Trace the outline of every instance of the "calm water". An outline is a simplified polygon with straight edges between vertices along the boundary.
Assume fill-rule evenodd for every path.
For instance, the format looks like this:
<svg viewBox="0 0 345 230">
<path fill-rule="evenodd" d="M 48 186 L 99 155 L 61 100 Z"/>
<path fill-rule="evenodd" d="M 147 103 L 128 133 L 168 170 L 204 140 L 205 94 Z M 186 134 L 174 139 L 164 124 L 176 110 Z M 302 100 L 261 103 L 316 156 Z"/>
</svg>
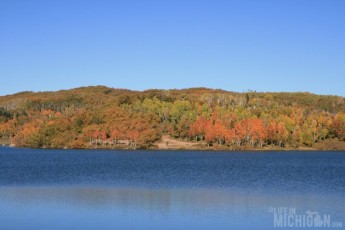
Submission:
<svg viewBox="0 0 345 230">
<path fill-rule="evenodd" d="M 139 151 L 65 150 L 38 150 L 7 148 L 1 147 L 0 152 L 0 229 L 159 229 L 276 229 L 274 214 L 283 214 L 277 212 L 278 208 L 286 208 L 304 216 L 308 211 L 329 216 L 331 226 L 335 229 L 343 229 L 345 225 L 345 152 L 233 152 Z M 287 222 L 282 225 L 287 227 Z"/>
</svg>

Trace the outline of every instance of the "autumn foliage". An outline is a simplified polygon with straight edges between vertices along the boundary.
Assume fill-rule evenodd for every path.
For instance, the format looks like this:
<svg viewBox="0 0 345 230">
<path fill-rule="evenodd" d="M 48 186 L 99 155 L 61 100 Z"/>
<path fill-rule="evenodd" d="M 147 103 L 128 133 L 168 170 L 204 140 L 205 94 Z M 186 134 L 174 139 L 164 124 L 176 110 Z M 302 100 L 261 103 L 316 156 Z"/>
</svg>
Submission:
<svg viewBox="0 0 345 230">
<path fill-rule="evenodd" d="M 181 90 L 149 90 L 141 92 L 110 88 L 99 86 L 74 89 L 66 91 L 37 93 L 25 92 L 8 96 L 0 97 L 0 139 L 10 139 L 16 146 L 43 148 L 146 148 L 150 147 L 164 135 L 169 135 L 173 137 L 195 142 L 209 146 L 221 146 L 231 148 L 238 148 L 245 146 L 260 148 L 266 146 L 286 147 L 311 146 L 315 143 L 330 138 L 336 138 L 345 142 L 345 98 L 335 96 L 322 96 L 305 93 L 259 93 L 253 92 L 237 93 L 201 88 Z"/>
</svg>

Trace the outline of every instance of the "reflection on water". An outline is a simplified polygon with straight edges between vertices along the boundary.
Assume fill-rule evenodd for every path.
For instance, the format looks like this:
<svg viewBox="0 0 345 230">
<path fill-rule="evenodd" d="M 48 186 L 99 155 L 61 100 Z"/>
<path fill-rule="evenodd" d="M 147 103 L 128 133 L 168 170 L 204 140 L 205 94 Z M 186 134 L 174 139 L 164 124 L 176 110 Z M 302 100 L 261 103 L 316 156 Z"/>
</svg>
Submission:
<svg viewBox="0 0 345 230">
<path fill-rule="evenodd" d="M 345 223 L 345 152 L 274 152 L 270 153 L 246 152 L 237 153 L 215 152 L 189 152 L 173 151 L 169 152 L 145 151 L 44 150 L 5 148 L 0 148 L 0 230 L 37 229 L 251 229 L 274 229 L 272 207 L 289 207 L 296 208 L 299 214 L 308 211 L 331 215 L 332 220 Z"/>
<path fill-rule="evenodd" d="M 120 229 L 124 228 L 137 229 L 161 229 L 166 227 L 173 229 L 189 228 L 206 229 L 226 229 L 233 228 L 260 229 L 273 229 L 273 216 L 269 211 L 269 207 L 295 207 L 303 212 L 311 210 L 329 214 L 335 219 L 340 220 L 344 219 L 345 208 L 341 204 L 345 204 L 345 198 L 341 196 L 313 195 L 302 194 L 292 195 L 280 194 L 240 193 L 222 189 L 217 190 L 205 189 L 165 189 L 98 187 L 2 187 L 0 191 L 0 229 L 42 229 L 44 225 L 52 229 L 78 228 L 85 229 Z"/>
</svg>

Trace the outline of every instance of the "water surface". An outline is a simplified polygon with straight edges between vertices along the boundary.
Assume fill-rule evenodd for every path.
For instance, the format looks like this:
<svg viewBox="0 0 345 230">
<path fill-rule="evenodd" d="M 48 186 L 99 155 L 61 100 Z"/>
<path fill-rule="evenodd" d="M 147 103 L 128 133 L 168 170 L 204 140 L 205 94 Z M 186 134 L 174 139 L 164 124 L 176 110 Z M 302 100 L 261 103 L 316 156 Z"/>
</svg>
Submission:
<svg viewBox="0 0 345 230">
<path fill-rule="evenodd" d="M 0 148 L 0 229 L 191 229 L 274 229 L 273 207 L 292 207 L 302 214 L 309 211 L 330 215 L 333 223 L 345 222 L 345 152 L 237 152 L 146 151 L 66 150 L 44 150 L 5 148 Z"/>
</svg>

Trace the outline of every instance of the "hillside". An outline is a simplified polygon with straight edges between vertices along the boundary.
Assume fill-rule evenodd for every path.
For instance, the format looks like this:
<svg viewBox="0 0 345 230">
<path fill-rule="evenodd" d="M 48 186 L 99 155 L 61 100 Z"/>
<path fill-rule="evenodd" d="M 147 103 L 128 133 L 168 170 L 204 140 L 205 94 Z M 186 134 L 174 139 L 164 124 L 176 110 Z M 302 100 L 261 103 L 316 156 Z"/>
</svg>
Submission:
<svg viewBox="0 0 345 230">
<path fill-rule="evenodd" d="M 20 147 L 51 148 L 168 148 L 169 144 L 163 141 L 168 139 L 177 146 L 182 145 L 186 148 L 225 149 L 271 149 L 318 148 L 327 149 L 327 145 L 321 143 L 332 143 L 328 149 L 343 149 L 345 137 L 345 98 L 337 96 L 324 96 L 307 93 L 261 93 L 253 92 L 239 93 L 203 88 L 197 88 L 177 90 L 157 90 L 135 91 L 97 86 L 79 88 L 54 92 L 24 92 L 0 97 L 0 143 L 11 143 Z"/>
</svg>

